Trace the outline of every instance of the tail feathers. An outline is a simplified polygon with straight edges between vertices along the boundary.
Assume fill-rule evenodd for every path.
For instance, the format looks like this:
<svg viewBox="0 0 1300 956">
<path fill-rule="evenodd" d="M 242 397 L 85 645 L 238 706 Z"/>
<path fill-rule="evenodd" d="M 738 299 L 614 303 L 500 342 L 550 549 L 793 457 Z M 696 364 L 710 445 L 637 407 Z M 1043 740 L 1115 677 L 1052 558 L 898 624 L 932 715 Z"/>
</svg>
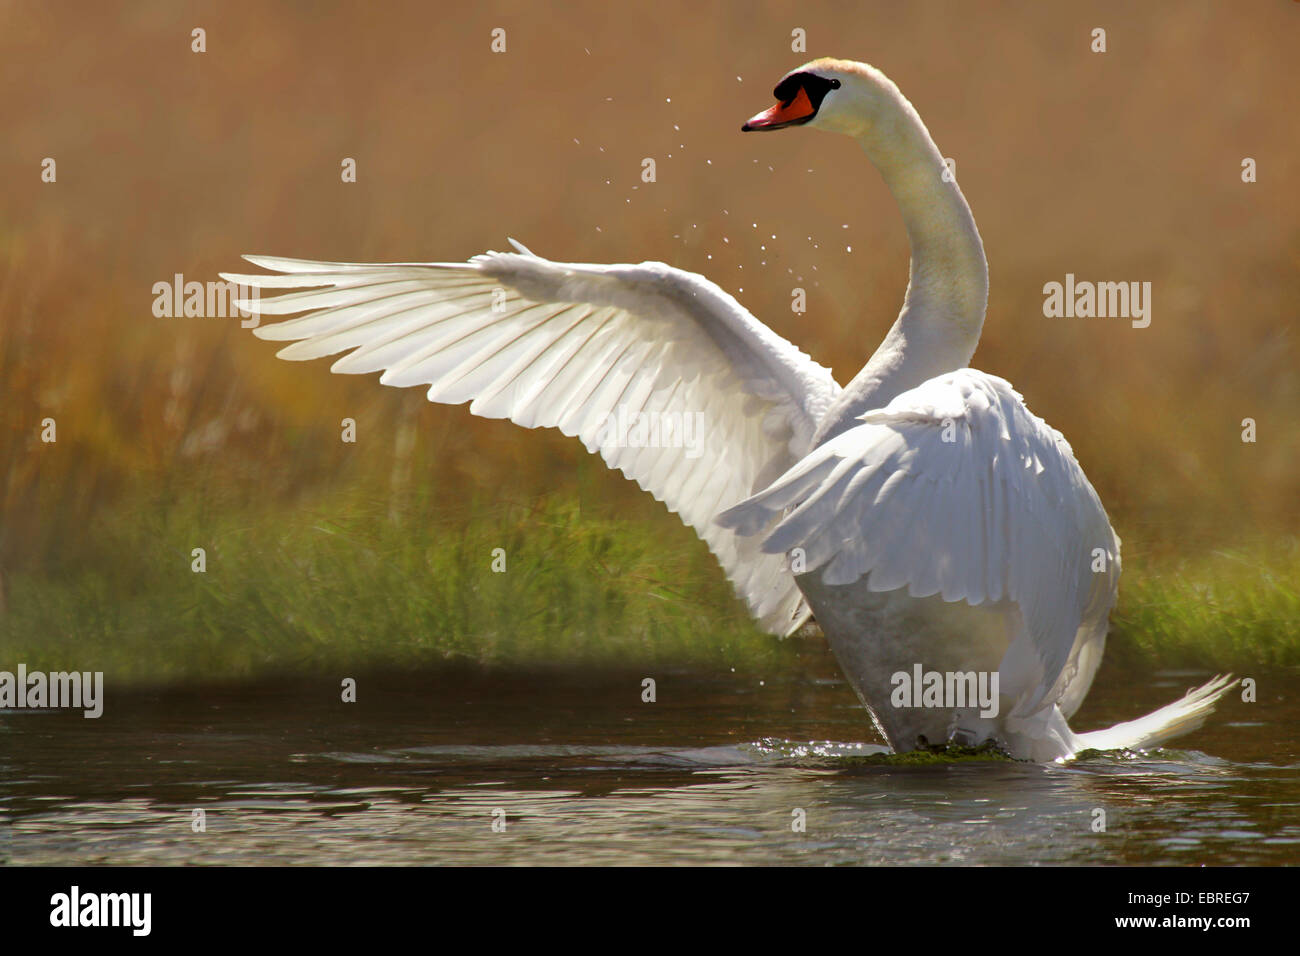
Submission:
<svg viewBox="0 0 1300 956">
<path fill-rule="evenodd" d="M 1079 735 L 1078 750 L 1150 749 L 1197 729 L 1213 711 L 1218 701 L 1240 681 L 1230 676 L 1217 676 L 1207 684 L 1189 691 L 1184 697 L 1143 717 L 1102 730 Z"/>
</svg>

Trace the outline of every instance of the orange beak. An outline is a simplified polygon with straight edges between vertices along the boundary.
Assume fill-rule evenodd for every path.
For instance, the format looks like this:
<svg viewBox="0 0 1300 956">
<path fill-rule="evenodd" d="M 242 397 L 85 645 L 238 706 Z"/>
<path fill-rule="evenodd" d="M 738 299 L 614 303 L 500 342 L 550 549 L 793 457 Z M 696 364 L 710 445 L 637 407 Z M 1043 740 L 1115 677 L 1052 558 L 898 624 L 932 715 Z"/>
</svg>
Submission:
<svg viewBox="0 0 1300 956">
<path fill-rule="evenodd" d="M 785 103 L 779 103 L 749 119 L 742 127 L 742 131 L 754 131 L 778 129 L 806 121 L 812 118 L 816 111 L 802 86 L 793 98 Z"/>
</svg>

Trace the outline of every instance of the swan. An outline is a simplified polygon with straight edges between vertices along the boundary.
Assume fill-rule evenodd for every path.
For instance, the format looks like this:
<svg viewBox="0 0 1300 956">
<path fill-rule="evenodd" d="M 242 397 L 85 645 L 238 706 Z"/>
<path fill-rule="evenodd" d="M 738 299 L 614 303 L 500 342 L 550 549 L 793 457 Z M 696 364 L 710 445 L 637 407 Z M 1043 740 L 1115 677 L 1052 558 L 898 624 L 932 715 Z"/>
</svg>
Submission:
<svg viewBox="0 0 1300 956">
<path fill-rule="evenodd" d="M 571 435 L 672 510 L 703 539 L 761 627 L 784 637 L 814 618 L 879 732 L 895 752 L 949 744 L 994 745 L 1016 759 L 1044 762 L 1069 760 L 1084 750 L 1151 748 L 1200 726 L 1235 681 L 1221 676 L 1143 718 L 1079 735 L 1067 723 L 1085 698 L 1100 663 L 1120 572 L 1120 541 L 1064 436 L 1030 412 L 1009 382 L 968 367 L 981 333 L 987 301 L 987 263 L 971 210 L 915 108 L 880 70 L 860 62 L 821 58 L 789 71 L 775 87 L 776 104 L 744 123 L 744 132 L 803 126 L 856 138 L 886 183 L 903 216 L 911 248 L 910 278 L 901 312 L 864 368 L 842 389 L 825 368 L 753 317 L 735 298 L 704 277 L 655 262 L 599 265 L 547 261 L 512 239 L 513 252 L 488 252 L 464 262 L 365 264 L 244 256 L 271 274 L 221 274 L 227 281 L 284 294 L 238 301 L 244 310 L 264 316 L 303 315 L 254 329 L 261 339 L 290 343 L 276 354 L 286 360 L 308 360 L 344 353 L 330 368 L 337 374 L 381 373 L 382 385 L 427 387 L 430 402 L 469 405 L 470 413 Z M 662 430 L 628 429 L 628 421 L 664 423 Z M 688 422 L 697 422 L 692 442 L 681 441 Z"/>
</svg>

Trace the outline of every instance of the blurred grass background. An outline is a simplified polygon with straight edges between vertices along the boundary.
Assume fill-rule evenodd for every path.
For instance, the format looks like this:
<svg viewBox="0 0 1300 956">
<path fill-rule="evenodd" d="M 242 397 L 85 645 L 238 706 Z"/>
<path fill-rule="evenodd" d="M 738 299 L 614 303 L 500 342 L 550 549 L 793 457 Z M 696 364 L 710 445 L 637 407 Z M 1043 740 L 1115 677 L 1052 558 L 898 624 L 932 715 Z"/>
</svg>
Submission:
<svg viewBox="0 0 1300 956">
<path fill-rule="evenodd" d="M 598 262 L 657 259 L 707 274 L 846 382 L 867 359 L 896 313 L 907 280 L 907 243 L 893 202 L 855 143 L 805 131 L 751 138 L 738 131 L 786 70 L 818 54 L 864 59 L 886 70 L 918 108 L 957 173 L 985 239 L 992 273 L 989 315 L 975 365 L 1013 381 L 1032 409 L 1067 435 L 1123 538 L 1125 563 L 1111 659 L 1213 667 L 1300 666 L 1297 277 L 1300 260 L 1297 3 L 1271 2 L 798 4 L 103 3 L 0 4 L 0 482 L 0 663 L 107 670 L 121 678 L 155 681 L 368 663 L 582 661 L 779 664 L 790 648 L 755 632 L 702 543 L 659 505 L 564 437 L 481 420 L 408 391 L 280 361 L 233 318 L 154 318 L 152 285 L 176 274 L 205 282 L 249 252 L 340 260 L 463 259 L 515 236 L 548 258 Z M 1153 323 L 1042 317 L 1044 282 L 1078 279 L 1152 282 Z M 490 573 L 492 548 L 507 548 L 509 573 Z M 807 314 L 789 311 L 792 287 L 807 288 Z M 207 573 L 190 573 L 191 548 L 207 548 Z M 1108 53 L 1090 53 L 1090 30 L 1107 29 Z M 356 445 L 338 440 L 343 417 L 359 423 Z M 340 182 L 342 157 L 357 159 L 358 182 Z M 1258 161 L 1258 183 L 1241 183 L 1242 158 Z M 793 28 L 807 30 L 808 54 L 790 52 Z M 41 183 L 42 158 L 57 160 L 58 183 Z M 640 182 L 642 158 L 656 158 L 658 182 Z M 207 30 L 207 53 L 191 53 L 192 28 Z M 1244 417 L 1258 422 L 1258 443 L 1240 441 Z M 44 418 L 57 420 L 58 443 L 40 442 Z M 507 52 L 490 52 L 492 28 L 506 29 Z"/>
</svg>

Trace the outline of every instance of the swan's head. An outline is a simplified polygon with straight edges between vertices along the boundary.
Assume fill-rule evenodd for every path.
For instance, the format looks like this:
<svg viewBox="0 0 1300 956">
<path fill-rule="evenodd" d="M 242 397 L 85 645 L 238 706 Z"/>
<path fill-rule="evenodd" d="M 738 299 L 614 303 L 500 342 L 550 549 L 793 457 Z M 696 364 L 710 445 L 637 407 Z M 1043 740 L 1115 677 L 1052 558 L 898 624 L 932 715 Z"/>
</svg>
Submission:
<svg viewBox="0 0 1300 956">
<path fill-rule="evenodd" d="M 786 74 L 774 88 L 777 104 L 749 119 L 742 127 L 742 131 L 774 130 L 799 125 L 852 135 L 860 135 L 868 130 L 876 118 L 895 105 L 900 97 L 896 86 L 880 71 L 866 63 L 822 57 L 805 64 Z"/>
</svg>

